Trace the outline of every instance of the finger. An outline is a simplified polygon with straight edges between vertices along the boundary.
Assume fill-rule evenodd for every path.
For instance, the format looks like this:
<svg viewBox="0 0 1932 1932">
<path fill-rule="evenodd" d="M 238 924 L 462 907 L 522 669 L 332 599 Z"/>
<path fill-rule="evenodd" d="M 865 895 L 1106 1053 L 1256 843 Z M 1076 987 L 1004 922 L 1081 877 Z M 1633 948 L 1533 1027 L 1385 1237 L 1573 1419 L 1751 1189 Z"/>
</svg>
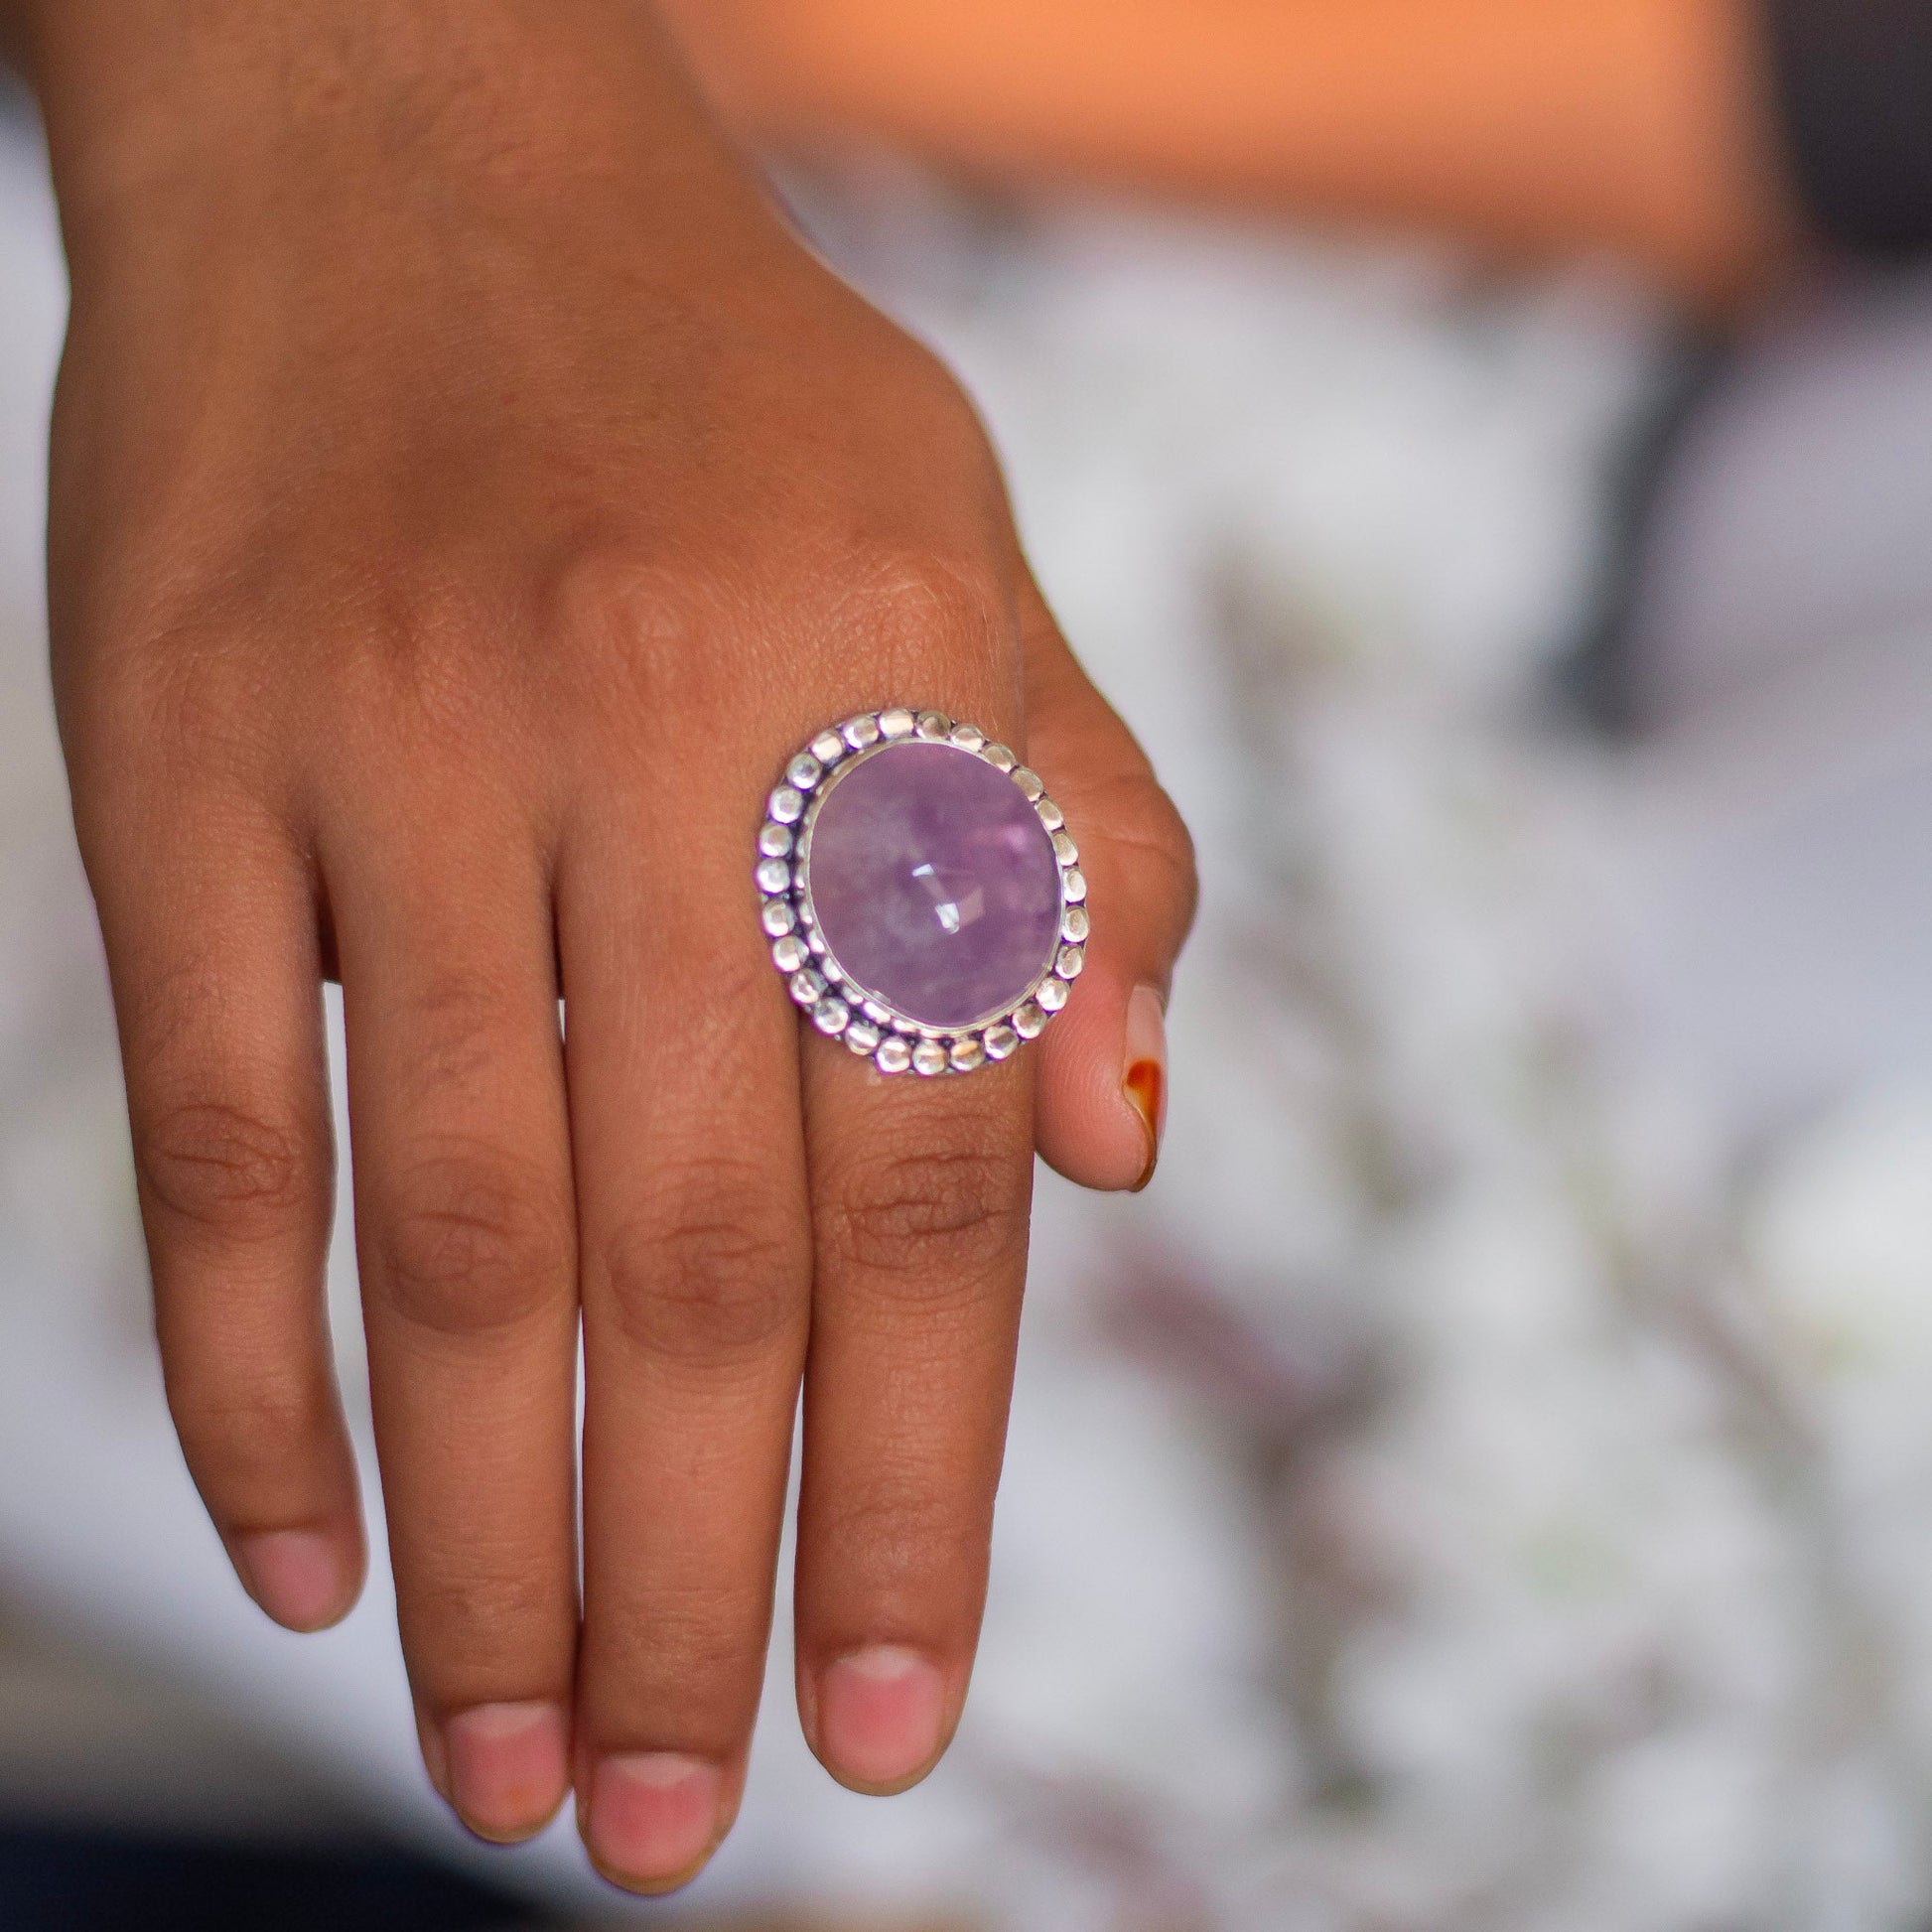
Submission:
<svg viewBox="0 0 1932 1932">
<path fill-rule="evenodd" d="M 629 1888 L 655 1892 L 685 1881 L 708 1858 L 735 1815 L 761 1683 L 791 1436 L 808 1316 L 810 1259 L 791 1006 L 770 967 L 751 886 L 751 833 L 769 773 L 718 768 L 715 751 L 646 746 L 642 761 L 661 781 L 651 801 L 611 798 L 585 819 L 567 851 L 559 900 L 582 1237 L 586 1358 L 584 1633 L 579 1698 L 579 1800 L 586 1843 L 600 1870 Z M 744 798 L 748 814 L 719 823 L 679 805 L 682 799 Z"/>
<path fill-rule="evenodd" d="M 576 1311 L 574 1227 L 548 890 L 528 831 L 485 823 L 474 800 L 422 798 L 404 821 L 374 815 L 333 828 L 323 850 L 343 968 L 360 1259 L 373 1406 L 403 1645 L 431 1776 L 471 1829 L 495 1840 L 522 1838 L 549 1820 L 568 1789 L 568 1722 L 576 1634 L 574 1455 Z"/>
<path fill-rule="evenodd" d="M 944 1751 L 962 1708 L 983 1610 L 993 1508 L 1003 1450 L 1026 1259 L 1033 1140 L 1030 1055 L 956 1078 L 884 1077 L 834 1044 L 812 1036 L 806 1046 L 806 1097 L 818 1263 L 807 1380 L 796 1588 L 798 1699 L 806 1735 L 832 1775 L 860 1791 L 891 1792 L 918 1781 Z"/>
<path fill-rule="evenodd" d="M 854 1788 L 879 1794 L 915 1783 L 940 1756 L 958 1720 L 978 1638 L 1026 1261 L 1034 1147 L 1032 1055 L 988 1065 L 966 1077 L 887 1076 L 840 1044 L 807 1032 L 804 1046 L 805 1113 L 816 1260 L 811 1346 L 807 1368 L 796 1581 L 796 1660 L 800 1716 L 810 1744 L 833 1775 Z M 1004 686 L 1017 667 L 1010 624 L 990 638 L 985 621 L 960 612 L 960 635 L 935 637 L 927 684 L 907 696 L 951 698 L 953 715 L 1014 741 L 1018 692 Z M 963 667 L 978 666 L 979 689 L 960 689 Z"/>
<path fill-rule="evenodd" d="M 333 1206 L 333 1167 L 311 872 L 287 832 L 251 801 L 124 776 L 110 786 L 76 786 L 77 814 L 110 965 L 168 1398 L 189 1467 L 242 1582 L 269 1616 L 294 1629 L 320 1629 L 345 1615 L 359 1591 L 365 1557 L 354 1470 L 335 1380 L 322 1282 Z"/>
<path fill-rule="evenodd" d="M 1025 623 L 1030 756 L 1075 835 L 1088 885 L 1089 928 L 1079 992 L 1038 1042 L 1037 1131 L 1039 1153 L 1056 1171 L 1080 1184 L 1101 1189 L 1140 1188 L 1153 1177 L 1165 1122 L 1168 1077 L 1165 1009 L 1173 965 L 1193 918 L 1196 890 L 1191 844 L 1184 826 L 1132 736 L 1080 668 L 1035 590 L 1028 590 Z"/>
</svg>

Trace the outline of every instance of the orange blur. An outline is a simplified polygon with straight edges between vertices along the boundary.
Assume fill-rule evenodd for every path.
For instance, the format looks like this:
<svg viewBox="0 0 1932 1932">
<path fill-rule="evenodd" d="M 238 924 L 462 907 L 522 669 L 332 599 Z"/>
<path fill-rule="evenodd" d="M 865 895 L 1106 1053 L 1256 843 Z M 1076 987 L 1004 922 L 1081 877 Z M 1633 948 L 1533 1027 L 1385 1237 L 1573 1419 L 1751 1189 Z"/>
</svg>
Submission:
<svg viewBox="0 0 1932 1932">
<path fill-rule="evenodd" d="M 1772 151 L 1744 0 L 673 0 L 670 11 L 715 91 L 746 122 L 771 138 L 812 141 L 853 133 L 889 139 L 957 165 L 1005 177 L 1072 179 L 1283 207 L 1319 218 L 1454 229 L 1506 254 L 1585 248 L 1622 253 L 1696 296 L 1721 297 L 1756 280 L 1792 229 Z"/>
</svg>

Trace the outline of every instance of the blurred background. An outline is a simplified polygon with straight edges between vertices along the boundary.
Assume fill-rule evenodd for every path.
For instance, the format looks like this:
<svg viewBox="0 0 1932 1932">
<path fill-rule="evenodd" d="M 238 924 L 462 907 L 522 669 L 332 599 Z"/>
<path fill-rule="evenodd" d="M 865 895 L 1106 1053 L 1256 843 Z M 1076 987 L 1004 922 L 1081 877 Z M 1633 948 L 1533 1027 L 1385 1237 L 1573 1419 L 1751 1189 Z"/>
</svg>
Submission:
<svg viewBox="0 0 1932 1932">
<path fill-rule="evenodd" d="M 630 1907 L 588 1875 L 567 1823 L 515 1854 L 468 1842 L 421 1776 L 382 1572 L 345 1627 L 313 1639 L 275 1631 L 241 1597 L 183 1472 L 158 1391 L 108 1008 L 46 694 L 40 561 L 45 426 L 66 291 L 37 131 L 18 98 L 0 121 L 0 1927 L 580 1927 L 637 1921 L 719 1932 L 1918 1932 L 1932 1923 L 1932 278 L 1806 242 L 1802 142 L 1781 162 L 1776 89 L 1703 6 L 1605 5 L 1609 38 L 1564 51 L 1525 7 L 1366 6 L 1385 32 L 1350 52 L 1335 9 L 1222 7 L 1220 67 L 1161 5 L 1002 7 L 881 9 L 825 0 L 819 37 L 748 39 L 764 7 L 684 8 L 694 50 L 821 249 L 953 362 L 1002 447 L 1037 571 L 1078 650 L 1148 746 L 1200 844 L 1204 908 L 1173 1004 L 1173 1117 L 1159 1184 L 1134 1201 L 1082 1199 L 1045 1175 L 983 1662 L 957 1749 L 917 1793 L 880 1804 L 832 1787 L 796 1738 L 783 1624 L 743 1823 L 713 1870 L 681 1900 Z M 366 1451 L 351 1256 L 339 1240 L 331 1284 L 345 1373 Z"/>
</svg>

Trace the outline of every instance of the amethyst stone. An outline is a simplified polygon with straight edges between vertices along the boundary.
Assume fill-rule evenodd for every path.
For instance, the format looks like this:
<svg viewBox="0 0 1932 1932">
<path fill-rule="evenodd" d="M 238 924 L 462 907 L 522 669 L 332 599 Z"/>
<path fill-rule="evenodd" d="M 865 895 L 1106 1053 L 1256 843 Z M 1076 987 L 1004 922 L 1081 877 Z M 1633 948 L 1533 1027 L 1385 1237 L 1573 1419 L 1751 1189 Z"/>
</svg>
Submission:
<svg viewBox="0 0 1932 1932">
<path fill-rule="evenodd" d="M 896 742 L 839 770 L 819 803 L 811 829 L 807 864 L 809 896 L 819 927 L 837 965 L 875 998 L 916 1023 L 964 1030 L 1003 1012 L 1024 998 L 1054 958 L 1061 915 L 1060 874 L 1050 837 L 1025 795 L 1009 776 L 969 752 L 941 743 Z"/>
</svg>

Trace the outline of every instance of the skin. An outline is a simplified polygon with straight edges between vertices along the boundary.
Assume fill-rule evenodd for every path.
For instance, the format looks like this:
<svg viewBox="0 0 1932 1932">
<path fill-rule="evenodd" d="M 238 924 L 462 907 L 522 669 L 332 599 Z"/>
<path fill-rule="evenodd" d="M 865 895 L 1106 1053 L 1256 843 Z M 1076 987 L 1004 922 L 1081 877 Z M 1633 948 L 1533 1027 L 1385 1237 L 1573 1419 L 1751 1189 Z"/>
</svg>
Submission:
<svg viewBox="0 0 1932 1932">
<path fill-rule="evenodd" d="M 53 434 L 50 581 L 55 682 L 78 832 L 111 963 L 167 1390 L 189 1465 L 243 1582 L 281 1622 L 319 1628 L 348 1609 L 364 1565 L 354 1471 L 327 1350 L 321 1280 L 333 1185 L 319 987 L 343 981 L 372 1400 L 403 1639 L 429 1772 L 473 1830 L 505 1841 L 540 1829 L 573 1788 L 592 1859 L 620 1884 L 663 1890 L 699 1868 L 736 1811 L 763 1660 L 794 1412 L 805 1404 L 796 1595 L 799 1714 L 829 1771 L 864 1791 L 902 1789 L 930 1768 L 957 1724 L 978 1631 L 1024 1270 L 1034 1151 L 1089 1186 L 1132 1187 L 1152 1170 L 1161 1084 L 1160 1004 L 1193 904 L 1188 841 L 1135 744 L 1078 668 L 1032 584 L 981 427 L 948 374 L 803 250 L 686 82 L 651 13 L 629 0 L 12 0 L 0 16 L 45 109 L 74 287 Z M 783 759 L 824 723 L 893 701 L 940 706 L 1025 750 L 1080 834 L 1096 931 L 1077 996 L 1037 1048 L 963 1081 L 887 1080 L 799 1025 L 755 919 L 751 840 Z M 573 1380 L 585 1358 L 580 1597 Z"/>
</svg>

